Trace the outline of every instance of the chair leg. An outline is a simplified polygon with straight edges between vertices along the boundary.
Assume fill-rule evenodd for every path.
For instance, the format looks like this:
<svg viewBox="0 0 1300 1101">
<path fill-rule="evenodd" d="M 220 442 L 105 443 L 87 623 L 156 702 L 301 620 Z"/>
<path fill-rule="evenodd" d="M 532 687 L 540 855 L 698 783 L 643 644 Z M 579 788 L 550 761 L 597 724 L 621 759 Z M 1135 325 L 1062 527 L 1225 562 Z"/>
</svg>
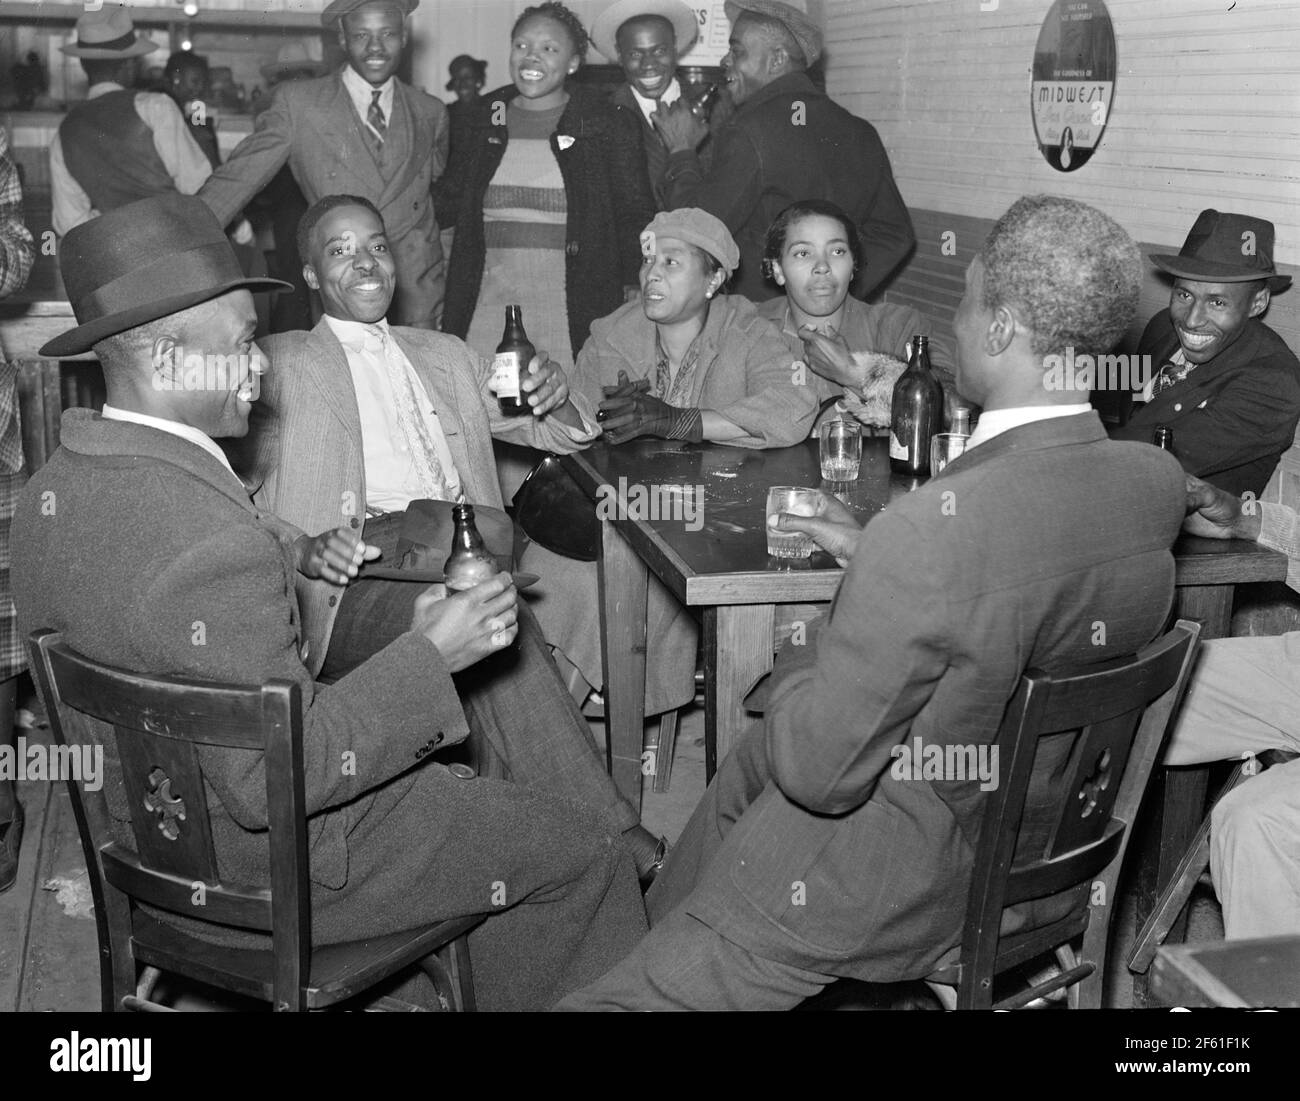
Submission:
<svg viewBox="0 0 1300 1101">
<path fill-rule="evenodd" d="M 455 1011 L 456 1000 L 451 977 L 441 958 L 441 950 L 426 957 L 419 962 L 420 969 L 428 976 L 435 989 L 441 1010 L 445 1012 Z"/>
<path fill-rule="evenodd" d="M 456 939 L 450 947 L 450 966 L 454 990 L 456 994 L 458 1012 L 476 1012 L 476 1005 L 467 935 Z"/>
<path fill-rule="evenodd" d="M 655 767 L 653 790 L 658 793 L 663 793 L 669 789 L 679 722 L 679 711 L 673 710 L 663 714 L 660 718 L 655 758 Z"/>
</svg>

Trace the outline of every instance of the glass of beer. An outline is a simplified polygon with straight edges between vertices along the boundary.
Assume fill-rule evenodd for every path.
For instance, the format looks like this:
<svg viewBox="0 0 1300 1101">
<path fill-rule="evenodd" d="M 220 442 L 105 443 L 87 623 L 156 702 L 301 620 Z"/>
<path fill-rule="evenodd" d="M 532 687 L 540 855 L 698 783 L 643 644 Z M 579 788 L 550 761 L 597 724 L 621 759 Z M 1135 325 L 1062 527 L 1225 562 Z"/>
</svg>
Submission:
<svg viewBox="0 0 1300 1101">
<path fill-rule="evenodd" d="M 862 438 L 861 427 L 856 421 L 832 420 L 821 424 L 819 446 L 821 474 L 824 480 L 838 482 L 854 481 L 858 478 L 862 451 Z"/>
<path fill-rule="evenodd" d="M 809 558 L 816 546 L 814 540 L 803 532 L 778 530 L 772 526 L 775 518 L 782 512 L 802 516 L 816 516 L 825 511 L 825 500 L 819 490 L 805 487 L 778 486 L 769 488 L 766 504 L 766 530 L 768 555 L 780 558 Z"/>
<path fill-rule="evenodd" d="M 930 452 L 930 477 L 936 476 L 952 461 L 964 453 L 970 434 L 950 432 L 951 433 L 937 433 L 931 437 Z"/>
</svg>

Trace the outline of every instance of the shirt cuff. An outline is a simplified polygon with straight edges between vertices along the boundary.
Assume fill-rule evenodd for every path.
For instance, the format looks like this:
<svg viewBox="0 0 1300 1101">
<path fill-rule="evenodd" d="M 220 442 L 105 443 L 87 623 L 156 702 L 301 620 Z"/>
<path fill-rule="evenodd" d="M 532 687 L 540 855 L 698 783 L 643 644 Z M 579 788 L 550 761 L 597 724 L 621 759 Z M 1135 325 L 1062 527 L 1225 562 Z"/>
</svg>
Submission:
<svg viewBox="0 0 1300 1101">
<path fill-rule="evenodd" d="M 569 400 L 578 414 L 582 422 L 582 427 L 575 427 L 549 417 L 555 427 L 563 432 L 575 443 L 586 444 L 601 434 L 595 414 L 585 396 L 570 391 Z"/>
</svg>

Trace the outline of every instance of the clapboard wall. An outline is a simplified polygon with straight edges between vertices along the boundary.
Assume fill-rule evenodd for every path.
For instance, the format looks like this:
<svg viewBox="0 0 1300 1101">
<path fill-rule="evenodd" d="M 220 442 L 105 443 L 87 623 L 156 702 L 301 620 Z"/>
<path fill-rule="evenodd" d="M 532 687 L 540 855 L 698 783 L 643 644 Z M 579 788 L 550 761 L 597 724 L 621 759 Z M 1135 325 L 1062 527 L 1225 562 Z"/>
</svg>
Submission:
<svg viewBox="0 0 1300 1101">
<path fill-rule="evenodd" d="M 1047 192 L 1084 200 L 1110 213 L 1142 244 L 1176 252 L 1198 211 L 1207 207 L 1251 213 L 1276 223 L 1276 259 L 1285 272 L 1300 276 L 1300 3 L 1286 0 L 1107 0 L 1117 40 L 1118 72 L 1113 110 L 1100 147 L 1087 164 L 1070 174 L 1054 171 L 1037 151 L 1030 110 L 1030 70 L 1037 34 L 1051 2 L 1037 0 L 990 0 L 825 0 L 828 90 L 841 104 L 876 124 L 888 149 L 900 188 L 918 226 L 918 251 L 885 296 L 929 309 L 940 322 L 948 320 L 960 294 L 961 270 L 995 218 L 1021 194 Z M 1300 288 L 1277 297 L 1266 320 L 1300 350 Z M 1153 276 L 1143 296 L 1144 315 L 1167 303 L 1167 291 Z M 957 256 L 941 255 L 941 234 L 948 229 L 957 234 Z"/>
</svg>

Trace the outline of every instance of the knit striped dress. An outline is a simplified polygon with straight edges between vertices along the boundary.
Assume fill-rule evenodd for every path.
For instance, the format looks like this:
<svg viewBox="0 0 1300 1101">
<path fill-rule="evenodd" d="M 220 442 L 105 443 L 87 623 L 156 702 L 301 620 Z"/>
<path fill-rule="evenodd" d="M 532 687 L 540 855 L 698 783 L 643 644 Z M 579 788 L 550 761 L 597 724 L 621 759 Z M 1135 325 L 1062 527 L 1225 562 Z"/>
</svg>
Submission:
<svg viewBox="0 0 1300 1101">
<path fill-rule="evenodd" d="M 570 372 L 574 366 L 568 326 L 565 279 L 567 204 L 563 178 L 549 143 L 564 109 L 563 105 L 546 111 L 529 111 L 512 102 L 507 109 L 508 145 L 483 199 L 486 248 L 484 274 L 466 343 L 477 353 L 490 358 L 502 337 L 506 305 L 521 304 L 525 329 L 533 345 Z"/>
</svg>

